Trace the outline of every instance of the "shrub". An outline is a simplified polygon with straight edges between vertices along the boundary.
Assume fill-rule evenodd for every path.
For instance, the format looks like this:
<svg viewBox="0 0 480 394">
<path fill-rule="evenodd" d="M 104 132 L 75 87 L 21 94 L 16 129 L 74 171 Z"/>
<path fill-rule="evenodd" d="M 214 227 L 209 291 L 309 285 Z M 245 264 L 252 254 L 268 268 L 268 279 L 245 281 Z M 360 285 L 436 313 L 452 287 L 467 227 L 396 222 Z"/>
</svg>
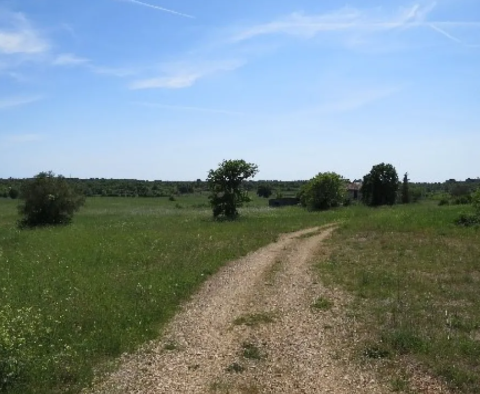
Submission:
<svg viewBox="0 0 480 394">
<path fill-rule="evenodd" d="M 311 210 L 325 210 L 334 207 L 340 206 L 345 200 L 346 189 L 344 179 L 339 175 L 333 172 L 327 172 L 325 173 L 320 173 L 306 184 L 303 187 L 299 195 L 301 204 Z"/>
<path fill-rule="evenodd" d="M 8 196 L 12 199 L 17 199 L 19 195 L 19 191 L 18 190 L 14 188 L 10 188 L 8 192 Z"/>
<path fill-rule="evenodd" d="M 51 172 L 42 172 L 37 175 L 31 180 L 25 182 L 22 188 L 20 197 L 24 201 L 19 207 L 19 212 L 23 217 L 20 222 L 21 227 L 27 226 L 29 227 L 47 225 L 52 225 L 67 224 L 71 222 L 74 212 L 78 210 L 85 202 L 85 197 L 74 190 L 63 176 L 56 176 Z"/>
</svg>

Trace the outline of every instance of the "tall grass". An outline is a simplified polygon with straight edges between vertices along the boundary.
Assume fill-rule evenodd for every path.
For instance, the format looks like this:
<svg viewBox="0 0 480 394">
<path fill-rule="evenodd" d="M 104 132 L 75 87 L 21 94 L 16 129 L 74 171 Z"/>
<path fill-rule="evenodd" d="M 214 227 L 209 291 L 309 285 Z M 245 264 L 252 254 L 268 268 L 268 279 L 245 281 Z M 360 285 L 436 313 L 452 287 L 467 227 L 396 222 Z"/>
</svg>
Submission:
<svg viewBox="0 0 480 394">
<path fill-rule="evenodd" d="M 480 232 L 478 228 L 467 228 L 454 225 L 454 221 L 465 208 L 461 207 L 440 207 L 429 204 L 370 209 L 351 209 L 350 218 L 331 240 L 331 257 L 318 264 L 323 279 L 330 283 L 339 284 L 356 296 L 352 307 L 364 340 L 360 342 L 358 353 L 371 358 L 386 358 L 393 363 L 412 356 L 425 368 L 446 381 L 450 387 L 464 393 L 480 393 Z"/>
<path fill-rule="evenodd" d="M 265 200 L 258 200 L 244 208 L 240 221 L 219 223 L 212 220 L 205 197 L 185 197 L 173 202 L 163 199 L 135 199 L 95 198 L 87 200 L 86 207 L 75 216 L 73 224 L 65 227 L 51 227 L 19 231 L 16 226 L 16 204 L 9 200 L 0 200 L 0 391 L 11 393 L 75 393 L 91 381 L 94 371 L 124 352 L 131 351 L 142 343 L 159 335 L 162 326 L 176 311 L 180 303 L 188 298 L 203 280 L 228 261 L 275 240 L 279 233 L 322 224 L 337 219 L 334 213 L 312 214 L 299 208 L 267 209 Z"/>
</svg>

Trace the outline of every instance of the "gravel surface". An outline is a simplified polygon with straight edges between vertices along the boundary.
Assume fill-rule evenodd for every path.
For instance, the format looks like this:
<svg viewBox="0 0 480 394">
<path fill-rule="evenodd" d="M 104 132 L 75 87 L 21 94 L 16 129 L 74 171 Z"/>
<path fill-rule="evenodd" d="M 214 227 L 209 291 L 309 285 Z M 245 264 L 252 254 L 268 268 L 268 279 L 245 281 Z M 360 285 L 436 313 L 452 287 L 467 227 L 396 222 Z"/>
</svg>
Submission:
<svg viewBox="0 0 480 394">
<path fill-rule="evenodd" d="M 351 339 L 351 318 L 346 317 L 344 311 L 348 300 L 341 292 L 326 289 L 318 282 L 310 264 L 313 253 L 322 247 L 322 241 L 332 233 L 334 227 L 321 227 L 283 235 L 278 241 L 229 264 L 208 280 L 201 289 L 182 309 L 166 328 L 162 338 L 146 345 L 135 354 L 124 356 L 119 369 L 96 384 L 92 392 L 113 394 L 128 393 L 373 393 L 387 393 L 391 391 L 377 379 L 374 372 L 349 363 L 349 354 L 343 350 Z M 311 306 L 320 297 L 330 301 L 323 309 Z"/>
</svg>

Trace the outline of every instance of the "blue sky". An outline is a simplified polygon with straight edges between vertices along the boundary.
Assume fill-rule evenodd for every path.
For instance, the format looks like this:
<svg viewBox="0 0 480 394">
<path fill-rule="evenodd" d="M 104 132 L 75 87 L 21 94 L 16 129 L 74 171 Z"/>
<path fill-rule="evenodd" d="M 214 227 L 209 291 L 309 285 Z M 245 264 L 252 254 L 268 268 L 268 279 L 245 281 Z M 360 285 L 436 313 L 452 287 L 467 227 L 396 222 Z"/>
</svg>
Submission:
<svg viewBox="0 0 480 394">
<path fill-rule="evenodd" d="M 255 1 L 195 0 L 97 0 L 93 1 L 53 0 L 1 0 L 0 5 L 0 177 L 28 177 L 47 169 L 66 176 L 176 180 L 202 179 L 224 159 L 244 159 L 259 165 L 258 179 L 309 179 L 319 172 L 334 171 L 350 179 L 363 177 L 375 163 L 393 163 L 400 175 L 408 171 L 413 181 L 439 181 L 480 176 L 480 4 L 478 0 L 386 1 L 357 0 L 349 3 L 327 0 L 259 0 Z"/>
</svg>

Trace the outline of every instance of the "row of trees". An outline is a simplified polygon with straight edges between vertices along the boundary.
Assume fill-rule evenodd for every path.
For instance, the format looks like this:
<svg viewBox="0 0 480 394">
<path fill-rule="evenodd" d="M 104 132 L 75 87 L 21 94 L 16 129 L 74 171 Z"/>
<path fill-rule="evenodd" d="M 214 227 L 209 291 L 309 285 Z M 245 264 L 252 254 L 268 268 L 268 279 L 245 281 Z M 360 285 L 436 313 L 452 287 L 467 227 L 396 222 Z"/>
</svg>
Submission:
<svg viewBox="0 0 480 394">
<path fill-rule="evenodd" d="M 70 222 L 74 213 L 85 203 L 85 195 L 65 178 L 61 176 L 56 176 L 51 172 L 42 172 L 32 179 L 22 183 L 21 192 L 22 203 L 18 206 L 23 218 L 20 225 L 31 226 L 50 224 L 65 224 Z M 214 218 L 222 218 L 233 219 L 238 216 L 238 208 L 250 200 L 248 193 L 251 188 L 251 180 L 258 172 L 258 166 L 252 163 L 248 163 L 243 160 L 224 160 L 217 169 L 210 170 L 205 183 L 213 213 Z M 396 169 L 390 164 L 381 163 L 372 167 L 371 171 L 363 177 L 361 191 L 362 201 L 369 206 L 392 205 L 397 201 L 397 197 L 400 190 L 402 204 L 412 202 L 412 195 L 408 178 L 408 173 L 404 175 L 403 181 L 400 185 Z M 303 182 L 298 195 L 300 203 L 305 207 L 311 210 L 324 210 L 344 205 L 348 200 L 346 194 L 346 184 L 350 182 L 335 172 L 325 172 L 317 175 L 308 182 Z M 272 193 L 272 186 L 264 183 L 258 186 L 257 195 L 269 198 Z M 203 182 L 197 179 L 197 186 Z"/>
</svg>

